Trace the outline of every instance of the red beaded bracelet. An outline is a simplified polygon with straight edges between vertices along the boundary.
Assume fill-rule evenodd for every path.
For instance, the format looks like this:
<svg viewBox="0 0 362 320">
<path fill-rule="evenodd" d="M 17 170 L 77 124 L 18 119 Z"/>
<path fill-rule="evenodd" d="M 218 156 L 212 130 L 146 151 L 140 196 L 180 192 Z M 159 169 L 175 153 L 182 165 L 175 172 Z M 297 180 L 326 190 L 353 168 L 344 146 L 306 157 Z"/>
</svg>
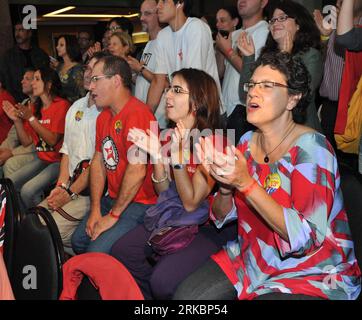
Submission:
<svg viewBox="0 0 362 320">
<path fill-rule="evenodd" d="M 121 215 L 115 215 L 111 209 L 108 214 L 113 218 L 117 220 L 119 220 L 120 216 Z"/>
<path fill-rule="evenodd" d="M 250 195 L 250 194 L 257 185 L 257 181 L 253 179 L 253 182 L 247 187 L 243 190 L 241 191 L 244 195 L 246 197 Z"/>
</svg>

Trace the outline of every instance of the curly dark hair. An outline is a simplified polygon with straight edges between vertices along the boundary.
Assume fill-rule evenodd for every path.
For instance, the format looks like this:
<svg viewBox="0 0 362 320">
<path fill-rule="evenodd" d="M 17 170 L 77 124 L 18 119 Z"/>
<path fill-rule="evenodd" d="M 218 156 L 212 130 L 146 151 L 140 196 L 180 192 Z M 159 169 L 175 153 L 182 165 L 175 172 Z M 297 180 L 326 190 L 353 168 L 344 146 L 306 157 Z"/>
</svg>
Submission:
<svg viewBox="0 0 362 320">
<path fill-rule="evenodd" d="M 42 80 L 44 84 L 44 90 L 47 90 L 47 87 L 50 83 L 50 87 L 47 93 L 52 99 L 56 98 L 57 97 L 64 98 L 64 95 L 62 93 L 62 85 L 59 77 L 57 72 L 51 68 L 49 67 L 42 67 L 38 69 L 35 71 L 39 71 Z M 35 102 L 35 116 L 39 119 L 41 119 L 41 110 L 43 106 L 42 100 L 38 96 Z"/>
<path fill-rule="evenodd" d="M 81 51 L 78 41 L 76 37 L 72 35 L 64 34 L 66 35 L 63 35 L 59 36 L 58 40 L 59 42 L 59 39 L 64 38 L 66 51 L 69 57 L 72 62 L 80 62 L 82 58 Z"/>
<path fill-rule="evenodd" d="M 292 54 L 296 54 L 300 52 L 306 52 L 311 48 L 320 49 L 320 32 L 318 29 L 312 16 L 306 8 L 302 5 L 298 3 L 291 0 L 282 0 L 276 2 L 273 6 L 270 11 L 271 16 L 268 18 L 271 19 L 273 14 L 276 9 L 282 10 L 289 17 L 295 19 L 296 24 L 299 26 L 299 30 L 296 32 L 294 41 L 293 45 Z M 277 42 L 273 38 L 270 31 L 265 46 L 262 51 L 262 53 L 269 51 L 279 51 Z"/>
<path fill-rule="evenodd" d="M 260 66 L 268 66 L 275 70 L 277 70 L 285 76 L 288 87 L 288 94 L 292 96 L 302 94 L 301 98 L 292 111 L 293 119 L 296 123 L 303 124 L 305 120 L 307 106 L 309 105 L 311 98 L 311 92 L 310 87 L 311 77 L 306 67 L 300 58 L 290 54 L 282 52 L 267 52 L 260 56 L 256 62 L 252 71 L 252 73 Z"/>
</svg>

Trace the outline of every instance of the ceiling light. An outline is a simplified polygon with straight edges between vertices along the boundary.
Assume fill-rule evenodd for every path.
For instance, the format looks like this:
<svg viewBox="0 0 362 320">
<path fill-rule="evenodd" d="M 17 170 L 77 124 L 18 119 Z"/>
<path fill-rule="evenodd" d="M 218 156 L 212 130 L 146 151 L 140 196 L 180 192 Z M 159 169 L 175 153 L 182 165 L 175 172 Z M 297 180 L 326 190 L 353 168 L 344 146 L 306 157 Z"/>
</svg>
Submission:
<svg viewBox="0 0 362 320">
<path fill-rule="evenodd" d="M 71 6 L 70 6 L 59 10 L 51 12 L 47 14 L 43 15 L 43 17 L 50 18 L 115 18 L 119 17 L 132 18 L 138 17 L 139 15 L 138 13 L 125 15 L 107 14 L 61 14 L 61 13 L 75 9 L 77 7 Z"/>
</svg>

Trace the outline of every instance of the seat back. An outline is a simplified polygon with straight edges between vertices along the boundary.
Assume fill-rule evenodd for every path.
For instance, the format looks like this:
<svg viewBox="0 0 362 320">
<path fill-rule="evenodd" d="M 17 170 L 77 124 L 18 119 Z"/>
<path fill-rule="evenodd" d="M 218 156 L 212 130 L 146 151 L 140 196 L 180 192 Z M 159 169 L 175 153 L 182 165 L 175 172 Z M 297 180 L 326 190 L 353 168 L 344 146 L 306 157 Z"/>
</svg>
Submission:
<svg viewBox="0 0 362 320">
<path fill-rule="evenodd" d="M 17 228 L 20 222 L 22 215 L 20 211 L 20 205 L 19 207 L 18 197 L 13 185 L 12 181 L 8 179 L 0 179 L 0 200 L 3 205 L 4 210 L 4 232 L 3 255 L 5 264 L 10 280 L 12 276 L 13 264 L 13 258 L 15 243 Z"/>
<path fill-rule="evenodd" d="M 26 215 L 19 225 L 14 256 L 14 264 L 12 285 L 14 293 L 16 299 L 23 300 L 54 300 L 58 299 L 62 288 L 62 265 L 64 262 L 64 252 L 60 234 L 53 218 L 45 208 L 39 207 L 28 209 Z"/>
<path fill-rule="evenodd" d="M 354 244 L 355 252 L 358 263 L 361 270 L 362 270 L 362 203 L 362 183 L 354 172 L 349 168 L 344 166 L 340 166 L 341 180 L 341 187 L 344 199 L 344 203 L 348 218 Z"/>
</svg>

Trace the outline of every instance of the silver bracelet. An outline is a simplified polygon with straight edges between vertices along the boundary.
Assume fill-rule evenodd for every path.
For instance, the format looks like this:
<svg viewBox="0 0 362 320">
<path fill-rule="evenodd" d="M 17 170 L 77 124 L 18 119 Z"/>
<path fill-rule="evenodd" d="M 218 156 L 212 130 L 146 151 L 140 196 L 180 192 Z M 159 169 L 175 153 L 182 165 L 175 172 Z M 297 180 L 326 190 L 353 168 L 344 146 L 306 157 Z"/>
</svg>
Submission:
<svg viewBox="0 0 362 320">
<path fill-rule="evenodd" d="M 153 172 L 151 175 L 151 179 L 155 184 L 159 184 L 165 182 L 168 178 L 168 176 L 166 172 L 165 175 L 162 179 L 159 180 L 155 179 L 154 174 Z"/>
</svg>

